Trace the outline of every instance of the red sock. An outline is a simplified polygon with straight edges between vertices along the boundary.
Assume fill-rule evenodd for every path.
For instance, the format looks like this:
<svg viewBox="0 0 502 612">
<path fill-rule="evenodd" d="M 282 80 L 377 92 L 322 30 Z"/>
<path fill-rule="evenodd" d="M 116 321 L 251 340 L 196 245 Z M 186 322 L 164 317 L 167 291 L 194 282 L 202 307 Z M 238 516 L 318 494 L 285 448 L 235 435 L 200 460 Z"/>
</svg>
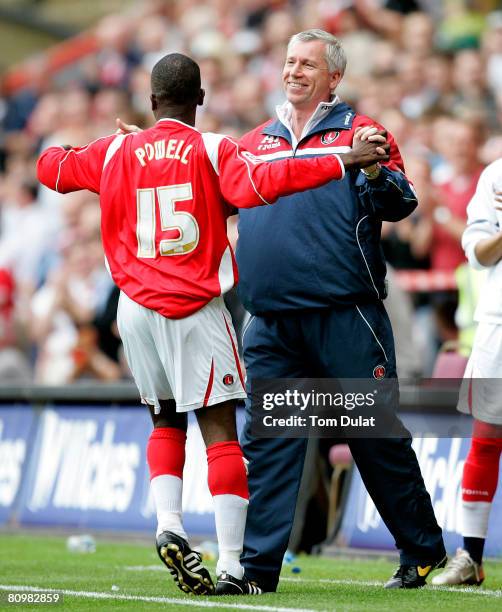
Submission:
<svg viewBox="0 0 502 612">
<path fill-rule="evenodd" d="M 498 438 L 485 438 L 473 437 L 471 443 L 471 447 L 464 466 L 462 484 L 462 500 L 468 502 L 492 502 L 497 487 L 499 468 L 499 461 L 502 448 L 502 439 Z"/>
<path fill-rule="evenodd" d="M 207 448 L 208 470 L 208 483 L 210 492 L 213 497 L 217 495 L 235 495 L 249 500 L 249 495 L 246 472 L 242 450 L 237 440 L 236 441 L 220 442 L 213 444 Z"/>
<path fill-rule="evenodd" d="M 150 472 L 150 480 L 161 475 L 173 475 L 182 478 L 185 459 L 185 454 L 186 432 L 180 429 L 174 428 L 155 428 L 152 432 L 149 439 L 147 447 L 147 460 Z"/>
</svg>

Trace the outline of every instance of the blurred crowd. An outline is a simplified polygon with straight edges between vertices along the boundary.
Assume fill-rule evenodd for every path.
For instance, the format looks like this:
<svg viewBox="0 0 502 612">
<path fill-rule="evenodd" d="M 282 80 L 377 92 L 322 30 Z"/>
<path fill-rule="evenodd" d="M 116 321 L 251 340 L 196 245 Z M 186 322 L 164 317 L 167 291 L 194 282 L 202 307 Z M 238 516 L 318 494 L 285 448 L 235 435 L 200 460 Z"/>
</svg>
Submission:
<svg viewBox="0 0 502 612">
<path fill-rule="evenodd" d="M 104 266 L 100 238 L 100 215 L 97 197 L 84 191 L 63 197 L 36 184 L 35 165 L 37 154 L 50 144 L 84 144 L 115 129 L 115 117 L 146 127 L 154 121 L 149 108 L 149 74 L 157 59 L 172 51 L 188 53 L 200 63 L 207 102 L 198 116 L 198 129 L 239 135 L 268 119 L 283 100 L 281 75 L 287 41 L 293 33 L 317 26 L 341 38 L 348 56 L 348 69 L 337 93 L 361 112 L 381 122 L 395 137 L 419 197 L 419 207 L 409 219 L 382 227 L 384 253 L 392 269 L 421 269 L 454 273 L 466 263 L 460 241 L 466 218 L 466 209 L 483 166 L 502 156 L 502 15 L 495 0 L 400 0 L 155 0 L 138 2 L 128 12 L 106 16 L 94 29 L 100 49 L 54 74 L 48 70 L 45 55 L 37 56 L 24 67 L 30 73 L 29 87 L 0 97 L 0 383 L 29 381 L 57 385 L 81 379 L 113 380 L 128 377 L 115 324 L 117 292 Z M 438 347 L 446 341 L 459 341 L 459 326 L 470 326 L 469 315 L 458 316 L 458 292 L 450 290 L 405 294 L 391 284 L 389 310 L 409 313 L 402 326 L 397 322 L 398 345 L 401 327 L 411 338 L 411 362 L 403 358 L 403 375 L 430 375 Z"/>
</svg>

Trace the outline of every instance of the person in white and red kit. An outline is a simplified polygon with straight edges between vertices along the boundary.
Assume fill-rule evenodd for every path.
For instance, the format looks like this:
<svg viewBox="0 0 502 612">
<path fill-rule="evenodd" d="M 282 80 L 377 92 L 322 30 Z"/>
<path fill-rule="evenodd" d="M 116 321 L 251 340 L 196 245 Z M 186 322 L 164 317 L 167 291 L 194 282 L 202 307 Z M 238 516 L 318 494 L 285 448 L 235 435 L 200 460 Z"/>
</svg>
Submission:
<svg viewBox="0 0 502 612">
<path fill-rule="evenodd" d="M 462 490 L 462 525 L 463 547 L 458 549 L 442 573 L 432 579 L 432 583 L 438 585 L 466 584 L 480 585 L 485 577 L 482 561 L 491 507 L 498 483 L 500 456 L 502 452 L 502 388 L 499 380 L 502 376 L 502 230 L 502 158 L 487 166 L 480 176 L 475 193 L 467 208 L 468 222 L 462 238 L 462 244 L 470 264 L 477 269 L 489 268 L 488 276 L 482 290 L 475 315 L 478 324 L 471 354 L 465 372 L 460 394 L 458 408 L 461 412 L 470 413 L 474 418 L 471 446 L 463 469 Z"/>
<path fill-rule="evenodd" d="M 232 321 L 221 297 L 237 283 L 237 267 L 226 233 L 226 222 L 234 207 L 248 207 L 270 204 L 282 196 L 344 178 L 345 170 L 388 160 L 385 136 L 368 125 L 357 133 L 352 150 L 344 154 L 270 164 L 260 161 L 227 136 L 197 131 L 194 127 L 197 106 L 203 103 L 199 66 L 182 54 L 169 54 L 154 66 L 151 77 L 151 106 L 158 123 L 143 132 L 107 136 L 82 147 L 52 147 L 43 152 L 38 163 L 39 181 L 62 194 L 85 188 L 100 194 L 102 238 L 110 273 L 121 291 L 117 320 L 128 362 L 143 402 L 149 407 L 154 427 L 146 449 L 158 519 L 156 549 L 181 589 L 196 594 L 258 594 L 261 590 L 246 579 L 240 562 L 249 494 L 245 466 L 236 431 L 235 402 L 246 397 Z M 216 589 L 198 554 L 190 549 L 182 522 L 182 477 L 185 460 L 187 412 L 194 409 L 207 450 L 209 488 L 213 496 L 219 552 Z"/>
</svg>

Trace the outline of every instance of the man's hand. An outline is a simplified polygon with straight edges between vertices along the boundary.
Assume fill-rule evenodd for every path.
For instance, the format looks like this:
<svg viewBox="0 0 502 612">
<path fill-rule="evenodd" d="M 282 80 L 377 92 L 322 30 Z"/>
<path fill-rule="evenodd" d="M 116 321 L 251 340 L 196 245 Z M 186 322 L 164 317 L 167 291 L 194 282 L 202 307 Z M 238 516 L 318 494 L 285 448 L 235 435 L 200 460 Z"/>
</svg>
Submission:
<svg viewBox="0 0 502 612">
<path fill-rule="evenodd" d="M 133 124 L 127 124 L 123 122 L 120 118 L 116 118 L 116 134 L 121 134 L 138 133 L 142 131 L 139 127 Z"/>
<path fill-rule="evenodd" d="M 346 169 L 355 167 L 360 168 L 365 168 L 370 172 L 377 169 L 377 162 L 384 162 L 389 160 L 389 154 L 390 146 L 386 141 L 386 130 L 380 130 L 373 126 L 364 126 L 355 130 L 352 151 L 349 153 L 340 155 Z"/>
<path fill-rule="evenodd" d="M 378 128 L 374 126 L 364 126 L 356 129 L 354 133 L 353 145 L 357 141 L 365 142 L 364 141 L 379 143 L 383 145 L 386 144 L 386 138 L 387 134 L 386 130 L 378 130 Z M 383 147 L 377 145 L 377 152 L 382 155 L 387 154 Z"/>
</svg>

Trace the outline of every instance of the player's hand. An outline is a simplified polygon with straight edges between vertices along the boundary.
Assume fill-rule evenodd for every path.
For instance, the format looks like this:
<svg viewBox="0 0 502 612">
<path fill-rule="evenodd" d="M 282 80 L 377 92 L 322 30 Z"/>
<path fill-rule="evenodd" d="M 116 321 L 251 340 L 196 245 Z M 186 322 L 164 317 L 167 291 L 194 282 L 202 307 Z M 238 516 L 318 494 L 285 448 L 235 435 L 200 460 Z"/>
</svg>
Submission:
<svg viewBox="0 0 502 612">
<path fill-rule="evenodd" d="M 354 135 L 354 141 L 356 140 L 373 142 L 383 144 L 387 142 L 386 139 L 387 134 L 386 130 L 380 130 L 375 126 L 364 126 L 356 128 Z M 381 147 L 377 147 L 377 152 L 382 155 L 385 155 L 385 150 Z"/>
<path fill-rule="evenodd" d="M 116 118 L 116 134 L 123 134 L 138 133 L 142 131 L 139 127 L 133 124 L 127 124 L 120 119 L 121 118 Z"/>
<path fill-rule="evenodd" d="M 499 204 L 497 204 L 495 206 L 496 210 L 502 211 L 502 190 L 495 190 L 494 193 L 495 202 Z"/>
<path fill-rule="evenodd" d="M 380 130 L 375 126 L 361 126 L 354 131 L 354 141 L 358 140 L 362 142 L 366 141 L 369 142 L 377 143 L 376 152 L 381 155 L 385 155 L 388 150 L 384 145 L 387 143 L 386 138 L 387 134 L 386 130 Z M 380 170 L 379 161 L 375 162 L 377 163 L 361 165 L 367 175 L 377 177 Z"/>
<path fill-rule="evenodd" d="M 380 131 L 372 126 L 357 129 L 354 135 L 353 144 L 351 152 L 340 156 L 341 157 L 346 169 L 354 167 L 361 168 L 366 168 L 371 167 L 380 162 L 384 162 L 389 160 L 390 145 L 386 141 L 384 131 Z"/>
</svg>

